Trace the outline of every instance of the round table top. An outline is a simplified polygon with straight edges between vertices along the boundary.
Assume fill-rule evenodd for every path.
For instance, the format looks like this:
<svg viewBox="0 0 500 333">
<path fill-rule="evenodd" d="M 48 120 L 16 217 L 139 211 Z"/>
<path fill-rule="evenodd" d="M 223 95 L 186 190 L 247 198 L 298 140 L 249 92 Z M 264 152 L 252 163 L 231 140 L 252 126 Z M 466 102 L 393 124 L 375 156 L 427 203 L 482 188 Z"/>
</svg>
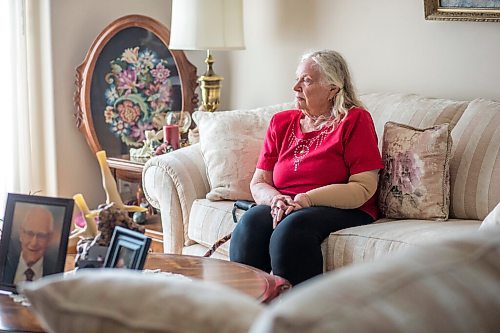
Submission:
<svg viewBox="0 0 500 333">
<path fill-rule="evenodd" d="M 29 307 L 24 306 L 14 302 L 7 294 L 0 294 L 0 332 L 44 332 L 39 323 L 36 317 Z"/>
<path fill-rule="evenodd" d="M 147 257 L 144 269 L 159 269 L 164 272 L 169 272 L 183 275 L 191 278 L 220 283 L 249 295 L 262 302 L 267 303 L 279 295 L 284 291 L 290 288 L 290 284 L 284 279 L 266 273 L 250 266 L 218 259 L 193 256 L 156 253 L 150 253 Z M 16 303 L 6 294 L 0 294 L 0 332 L 44 332 L 30 308 Z M 74 255 L 68 255 L 66 259 L 65 271 L 72 270 L 74 266 Z"/>
<path fill-rule="evenodd" d="M 207 281 L 216 282 L 238 290 L 253 297 L 261 302 L 267 303 L 283 292 L 285 290 L 290 288 L 289 282 L 282 278 L 271 275 L 253 267 L 242 264 L 232 262 L 218 259 L 199 257 L 195 256 L 152 253 L 146 258 L 145 269 L 159 269 L 164 272 L 168 272 L 180 274 L 193 278 L 201 279 Z"/>
</svg>

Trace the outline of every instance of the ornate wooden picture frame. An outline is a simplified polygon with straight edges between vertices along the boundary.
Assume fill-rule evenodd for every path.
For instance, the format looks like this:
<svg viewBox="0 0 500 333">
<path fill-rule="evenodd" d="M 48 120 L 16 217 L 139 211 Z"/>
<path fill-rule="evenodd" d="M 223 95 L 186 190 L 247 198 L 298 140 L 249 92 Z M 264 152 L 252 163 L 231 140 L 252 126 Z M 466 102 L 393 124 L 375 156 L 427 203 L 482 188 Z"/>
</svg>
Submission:
<svg viewBox="0 0 500 333">
<path fill-rule="evenodd" d="M 430 20 L 467 21 L 490 22 L 500 22 L 500 1 L 496 0 L 424 0 L 424 5 L 425 19 Z"/>
<path fill-rule="evenodd" d="M 74 199 L 8 193 L 4 222 L 2 228 L 0 246 L 0 289 L 9 290 L 14 290 L 17 283 L 21 281 L 33 281 L 47 275 L 63 272 L 64 268 L 74 205 Z"/>
<path fill-rule="evenodd" d="M 193 111 L 197 104 L 196 87 L 196 67 L 189 62 L 182 51 L 168 49 L 170 33 L 166 27 L 154 19 L 140 15 L 130 15 L 118 19 L 108 25 L 93 42 L 83 62 L 76 70 L 75 114 L 77 127 L 82 131 L 92 151 L 106 150 L 107 156 L 117 158 L 127 157 L 130 148 L 141 146 L 144 136 L 144 131 L 150 129 L 158 130 L 162 128 L 162 119 L 168 111 Z"/>
</svg>

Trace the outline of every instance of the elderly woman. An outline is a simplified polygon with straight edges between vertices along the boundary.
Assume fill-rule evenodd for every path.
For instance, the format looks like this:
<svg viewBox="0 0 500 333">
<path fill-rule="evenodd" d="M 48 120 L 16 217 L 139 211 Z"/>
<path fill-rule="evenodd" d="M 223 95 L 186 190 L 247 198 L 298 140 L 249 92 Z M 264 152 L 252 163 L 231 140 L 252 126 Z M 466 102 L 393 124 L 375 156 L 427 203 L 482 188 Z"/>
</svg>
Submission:
<svg viewBox="0 0 500 333">
<path fill-rule="evenodd" d="M 323 262 L 321 244 L 331 232 L 346 228 L 372 223 L 377 217 L 376 195 L 378 182 L 378 171 L 383 165 L 377 143 L 377 138 L 372 119 L 356 96 L 346 62 L 338 52 L 326 50 L 304 55 L 297 69 L 294 87 L 296 109 L 279 112 L 271 120 L 250 187 L 257 205 L 244 214 L 233 232 L 230 250 L 230 260 L 250 265 L 285 278 L 295 285 L 323 272 Z"/>
</svg>

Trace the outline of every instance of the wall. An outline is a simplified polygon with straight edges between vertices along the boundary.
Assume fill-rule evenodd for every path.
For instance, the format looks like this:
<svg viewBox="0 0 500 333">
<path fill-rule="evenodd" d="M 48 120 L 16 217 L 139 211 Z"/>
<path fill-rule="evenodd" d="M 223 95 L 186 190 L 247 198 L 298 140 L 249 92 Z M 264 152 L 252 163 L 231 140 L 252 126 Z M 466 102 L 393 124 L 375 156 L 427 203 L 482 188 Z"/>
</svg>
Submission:
<svg viewBox="0 0 500 333">
<path fill-rule="evenodd" d="M 500 100 L 500 23 L 425 21 L 423 15 L 423 0 L 307 0 L 244 0 L 246 40 L 246 51 L 214 52 L 216 72 L 224 77 L 221 109 L 249 108 L 293 100 L 291 88 L 295 75 L 295 69 L 300 56 L 305 50 L 331 48 L 340 51 L 348 61 L 359 91 L 363 93 L 379 91 L 413 92 L 427 96 L 461 99 L 472 99 L 478 97 Z M 170 26 L 170 1 L 160 0 L 135 1 L 127 0 L 86 0 L 52 0 L 52 6 L 55 101 L 57 120 L 59 193 L 67 196 L 79 192 L 83 193 L 92 207 L 104 200 L 98 166 L 83 137 L 75 128 L 73 115 L 74 70 L 82 61 L 93 40 L 106 25 L 118 17 L 136 13 L 150 16 Z M 203 52 L 192 51 L 186 53 L 191 62 L 199 67 L 199 74 L 204 71 Z"/>
<path fill-rule="evenodd" d="M 470 99 L 479 97 L 500 100 L 500 23 L 425 21 L 423 14 L 423 0 L 380 0 L 376 1 L 356 0 L 253 0 L 245 2 L 246 50 L 229 52 L 227 74 L 231 74 L 224 87 L 226 94 L 230 89 L 230 107 L 252 107 L 292 100 L 291 86 L 295 76 L 295 70 L 298 59 L 305 50 L 330 48 L 340 51 L 348 61 L 358 89 L 362 93 L 380 91 L 412 92 L 427 96 L 457 99 Z"/>
</svg>

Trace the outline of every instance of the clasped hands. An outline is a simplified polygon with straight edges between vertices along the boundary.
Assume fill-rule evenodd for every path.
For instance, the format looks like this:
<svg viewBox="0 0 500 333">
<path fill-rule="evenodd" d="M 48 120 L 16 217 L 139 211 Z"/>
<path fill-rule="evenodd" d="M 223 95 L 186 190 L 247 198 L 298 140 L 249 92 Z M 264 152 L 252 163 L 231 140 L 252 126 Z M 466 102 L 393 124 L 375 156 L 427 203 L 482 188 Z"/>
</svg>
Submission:
<svg viewBox="0 0 500 333">
<path fill-rule="evenodd" d="M 271 201 L 271 215 L 273 218 L 273 230 L 277 226 L 280 221 L 287 215 L 296 210 L 310 206 L 308 197 L 305 193 L 301 193 L 296 195 L 293 200 L 291 196 L 279 194 L 274 196 Z"/>
</svg>

